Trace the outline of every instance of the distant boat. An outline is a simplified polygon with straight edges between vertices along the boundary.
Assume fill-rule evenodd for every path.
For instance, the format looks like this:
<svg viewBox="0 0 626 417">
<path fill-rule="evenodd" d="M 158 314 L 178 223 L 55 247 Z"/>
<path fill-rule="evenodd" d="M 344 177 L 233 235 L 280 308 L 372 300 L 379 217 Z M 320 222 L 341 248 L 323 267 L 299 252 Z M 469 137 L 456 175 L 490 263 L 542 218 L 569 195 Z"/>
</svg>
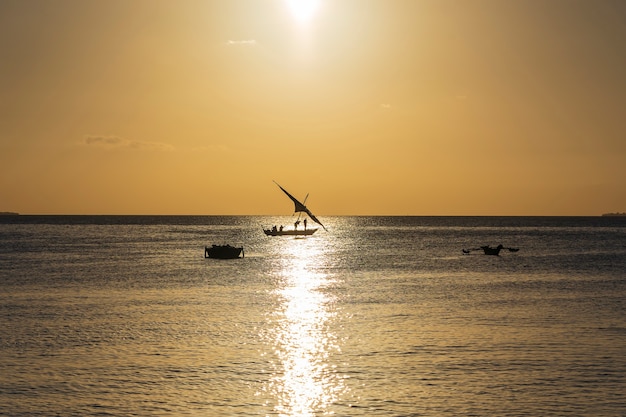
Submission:
<svg viewBox="0 0 626 417">
<path fill-rule="evenodd" d="M 500 251 L 503 249 L 509 250 L 511 252 L 516 252 L 520 250 L 517 248 L 507 248 L 500 244 L 497 247 L 493 248 L 492 247 L 488 245 L 479 247 L 479 248 L 466 249 L 462 249 L 463 253 L 467 254 L 471 253 L 471 251 L 483 250 L 484 254 L 487 255 L 499 256 Z"/>
<path fill-rule="evenodd" d="M 205 247 L 205 258 L 228 259 L 234 259 L 239 258 L 240 255 L 245 256 L 243 249 L 243 247 L 234 247 L 230 245 L 215 245 L 215 244 L 210 247 Z"/>
<path fill-rule="evenodd" d="M 308 229 L 306 225 L 307 224 L 306 217 L 304 220 L 304 229 L 297 229 L 300 222 L 299 217 L 294 224 L 294 229 L 283 229 L 283 227 L 278 228 L 274 226 L 270 229 L 264 229 L 264 233 L 269 236 L 306 236 L 311 235 L 319 229 Z M 312 220 L 326 230 L 325 226 L 320 221 L 304 204 L 298 200 L 275 181 L 274 182 L 295 204 L 294 212 L 300 213 L 304 213 Z M 304 201 L 308 198 L 308 194 Z"/>
<path fill-rule="evenodd" d="M 488 245 L 486 246 L 481 246 L 481 249 L 483 249 L 485 255 L 491 255 L 498 256 L 502 248 L 503 250 L 503 244 L 502 246 L 501 244 L 494 248 L 493 248 Z"/>
</svg>

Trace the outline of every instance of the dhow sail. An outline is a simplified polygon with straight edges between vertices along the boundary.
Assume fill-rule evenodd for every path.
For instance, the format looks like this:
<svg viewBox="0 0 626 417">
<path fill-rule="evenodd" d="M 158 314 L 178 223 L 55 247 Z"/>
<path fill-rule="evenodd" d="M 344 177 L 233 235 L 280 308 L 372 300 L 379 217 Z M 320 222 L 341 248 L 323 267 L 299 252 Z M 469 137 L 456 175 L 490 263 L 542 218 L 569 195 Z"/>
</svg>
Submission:
<svg viewBox="0 0 626 417">
<path fill-rule="evenodd" d="M 303 212 L 307 214 L 313 221 L 317 223 L 321 226 L 326 230 L 325 226 L 321 223 L 313 213 L 302 203 L 298 200 L 281 186 L 275 181 L 273 182 L 294 202 L 295 208 L 294 212 Z"/>
</svg>

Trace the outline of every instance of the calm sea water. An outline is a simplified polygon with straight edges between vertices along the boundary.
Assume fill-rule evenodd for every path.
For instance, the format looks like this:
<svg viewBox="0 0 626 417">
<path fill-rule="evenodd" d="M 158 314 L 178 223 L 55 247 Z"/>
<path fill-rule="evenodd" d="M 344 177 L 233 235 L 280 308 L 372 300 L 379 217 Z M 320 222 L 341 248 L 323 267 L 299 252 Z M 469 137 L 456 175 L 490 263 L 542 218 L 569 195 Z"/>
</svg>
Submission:
<svg viewBox="0 0 626 417">
<path fill-rule="evenodd" d="M 626 416 L 626 218 L 362 217 L 324 217 L 327 229 L 307 238 L 265 237 L 261 226 L 293 223 L 292 217 L 199 217 L 22 216 L 0 219 L 0 416 L 325 416 Z M 234 260 L 204 259 L 204 246 L 215 243 L 243 244 L 246 258 Z M 497 257 L 474 252 L 465 256 L 460 249 L 501 244 L 520 249 Z"/>
</svg>

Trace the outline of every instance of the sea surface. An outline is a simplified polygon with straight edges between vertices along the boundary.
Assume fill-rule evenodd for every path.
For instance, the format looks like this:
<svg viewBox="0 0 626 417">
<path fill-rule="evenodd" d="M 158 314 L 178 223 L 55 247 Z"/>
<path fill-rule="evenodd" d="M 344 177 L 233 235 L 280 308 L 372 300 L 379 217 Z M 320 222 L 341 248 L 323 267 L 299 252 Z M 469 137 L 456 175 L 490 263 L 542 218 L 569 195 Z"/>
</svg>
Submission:
<svg viewBox="0 0 626 417">
<path fill-rule="evenodd" d="M 293 227 L 294 217 L 198 216 L 1 216 L 0 221 L 0 416 L 595 416 L 626 416 L 626 217 L 320 217 L 327 228 L 305 238 L 265 236 L 261 227 L 284 224 Z M 233 260 L 204 259 L 204 246 L 225 243 L 244 247 L 245 257 Z M 504 248 L 499 257 L 461 250 L 499 244 L 519 249 L 516 253 Z"/>
</svg>

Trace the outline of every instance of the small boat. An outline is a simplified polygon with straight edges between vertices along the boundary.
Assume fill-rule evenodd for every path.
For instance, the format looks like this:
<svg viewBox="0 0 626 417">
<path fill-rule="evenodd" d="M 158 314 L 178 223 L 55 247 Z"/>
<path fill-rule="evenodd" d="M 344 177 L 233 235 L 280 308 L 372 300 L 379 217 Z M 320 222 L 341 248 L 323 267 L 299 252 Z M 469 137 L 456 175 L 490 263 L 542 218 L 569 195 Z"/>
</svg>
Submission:
<svg viewBox="0 0 626 417">
<path fill-rule="evenodd" d="M 494 248 L 493 248 L 488 245 L 486 246 L 481 246 L 481 248 L 484 252 L 485 255 L 491 255 L 498 256 L 502 248 L 503 250 L 503 244 L 502 246 L 501 244 Z"/>
<path fill-rule="evenodd" d="M 317 228 L 307 229 L 307 219 L 303 219 L 304 229 L 299 229 L 297 228 L 300 222 L 300 218 L 299 216 L 294 225 L 294 229 L 285 230 L 282 226 L 278 229 L 275 225 L 270 229 L 263 229 L 265 234 L 268 236 L 310 236 L 318 230 Z M 308 193 L 303 202 L 302 203 L 281 186 L 274 181 L 275 184 L 291 199 L 294 204 L 294 213 L 305 213 L 306 216 L 326 230 L 325 226 L 320 221 L 305 205 L 308 195 Z"/>
<path fill-rule="evenodd" d="M 229 259 L 234 259 L 239 258 L 240 254 L 245 257 L 243 247 L 234 247 L 228 244 L 226 245 L 216 245 L 214 244 L 210 247 L 205 247 L 205 251 L 204 258 Z"/>
<path fill-rule="evenodd" d="M 304 229 L 300 230 L 296 229 L 288 229 L 290 230 L 282 229 L 278 229 L 274 227 L 271 229 L 264 229 L 264 233 L 268 236 L 310 236 L 318 230 L 317 228 L 313 229 Z"/>
<path fill-rule="evenodd" d="M 508 250 L 511 252 L 515 252 L 519 251 L 519 248 L 515 248 L 505 247 L 501 244 L 494 248 L 488 245 L 479 247 L 479 248 L 466 249 L 462 249 L 463 254 L 469 254 L 472 252 L 470 251 L 482 250 L 486 256 L 487 255 L 499 256 L 501 250 L 504 249 Z"/>
</svg>

